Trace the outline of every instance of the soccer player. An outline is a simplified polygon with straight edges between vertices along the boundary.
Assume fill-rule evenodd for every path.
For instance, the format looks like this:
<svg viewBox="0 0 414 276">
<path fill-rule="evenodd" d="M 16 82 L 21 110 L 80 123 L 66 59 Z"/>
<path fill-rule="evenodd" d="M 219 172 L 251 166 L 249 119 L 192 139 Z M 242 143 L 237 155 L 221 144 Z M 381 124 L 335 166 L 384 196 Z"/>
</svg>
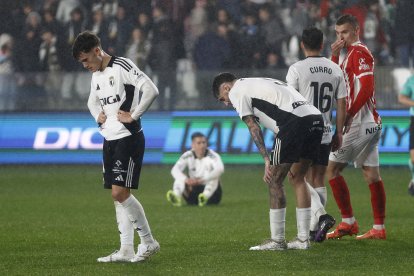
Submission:
<svg viewBox="0 0 414 276">
<path fill-rule="evenodd" d="M 220 157 L 216 152 L 207 147 L 207 141 L 206 136 L 199 132 L 195 132 L 191 136 L 192 143 L 191 150 L 187 151 L 183 154 L 172 168 L 171 173 L 174 179 L 173 189 L 167 192 L 167 199 L 174 206 L 182 206 L 182 198 L 184 198 L 188 204 L 193 205 L 205 206 L 207 204 L 218 204 L 222 196 L 222 190 L 220 182 L 220 177 L 224 171 L 224 166 Z M 188 177 L 184 172 L 188 169 Z"/>
<path fill-rule="evenodd" d="M 321 111 L 324 122 L 324 132 L 320 148 L 319 157 L 312 165 L 306 179 L 309 186 L 311 197 L 311 202 L 312 214 L 310 239 L 319 242 L 325 240 L 327 231 L 335 225 L 335 219 L 327 213 L 325 209 L 327 198 L 326 188 L 324 182 L 332 143 L 332 150 L 335 151 L 341 146 L 342 140 L 343 121 L 345 117 L 346 95 L 346 90 L 344 76 L 339 66 L 330 60 L 321 56 L 321 52 L 323 44 L 323 33 L 318 29 L 313 26 L 302 31 L 302 36 L 301 47 L 306 57 L 305 59 L 297 62 L 290 66 L 286 77 L 287 83 L 295 88 L 311 103 Z M 334 135 L 331 120 L 335 102 L 337 106 L 336 125 L 336 129 Z"/>
<path fill-rule="evenodd" d="M 151 80 L 128 59 L 109 55 L 102 50 L 100 40 L 95 34 L 86 31 L 79 34 L 74 42 L 72 51 L 73 57 L 81 63 L 92 75 L 88 105 L 89 110 L 99 126 L 101 134 L 104 138 L 103 151 L 103 168 L 104 188 L 111 189 L 114 202 L 121 245 L 120 249 L 105 257 L 98 258 L 97 262 L 142 262 L 160 249 L 159 243 L 153 238 L 143 207 L 131 192 L 131 188 L 137 190 L 145 146 L 145 140 L 141 124 L 140 118 L 158 95 L 158 90 Z M 141 240 L 136 255 L 134 251 L 134 228 L 138 233 Z M 143 94 L 139 100 L 140 90 Z"/>
<path fill-rule="evenodd" d="M 399 94 L 398 98 L 400 103 L 409 107 L 410 107 L 410 138 L 409 143 L 410 155 L 410 159 L 408 163 L 412 177 L 411 181 L 409 182 L 408 189 L 408 193 L 414 197 L 414 76 L 411 76 L 406 82 L 402 90 Z"/>
<path fill-rule="evenodd" d="M 356 235 L 359 231 L 359 227 L 353 213 L 348 186 L 342 174 L 348 163 L 353 162 L 355 167 L 361 167 L 364 178 L 370 189 L 374 223 L 373 228 L 363 235 L 359 235 L 355 239 L 386 239 L 386 233 L 384 225 L 386 199 L 384 185 L 380 175 L 378 145 L 381 135 L 381 119 L 375 108 L 374 75 L 374 59 L 368 48 L 359 41 L 359 23 L 353 15 L 345 14 L 338 19 L 335 26 L 337 40 L 331 45 L 332 51 L 332 60 L 338 64 L 341 49 L 345 48 L 347 53 L 341 65 L 342 70 L 345 76 L 347 91 L 347 104 L 342 148 L 330 154 L 327 173 L 334 197 L 341 212 L 342 222 L 331 232 L 326 236 L 330 239 L 340 238 L 346 235 Z"/>
<path fill-rule="evenodd" d="M 213 85 L 213 93 L 216 98 L 227 106 L 232 105 L 236 110 L 240 118 L 246 123 L 251 136 L 264 160 L 265 165 L 263 180 L 268 184 L 269 192 L 270 209 L 269 213 L 271 238 L 260 245 L 251 247 L 250 250 L 271 250 L 298 249 L 306 249 L 310 248 L 309 237 L 309 230 L 311 215 L 311 201 L 308 188 L 305 182 L 305 175 L 311 162 L 316 160 L 323 133 L 323 119 L 320 112 L 292 87 L 276 79 L 264 78 L 245 78 L 237 79 L 232 73 L 221 73 L 214 78 Z M 294 188 L 296 196 L 296 214 L 298 233 L 296 239 L 286 244 L 285 235 L 286 200 L 283 182 L 289 171 L 289 179 Z M 259 124 L 261 124 L 275 134 L 273 149 L 269 157 L 264 141 L 263 134 Z"/>
</svg>

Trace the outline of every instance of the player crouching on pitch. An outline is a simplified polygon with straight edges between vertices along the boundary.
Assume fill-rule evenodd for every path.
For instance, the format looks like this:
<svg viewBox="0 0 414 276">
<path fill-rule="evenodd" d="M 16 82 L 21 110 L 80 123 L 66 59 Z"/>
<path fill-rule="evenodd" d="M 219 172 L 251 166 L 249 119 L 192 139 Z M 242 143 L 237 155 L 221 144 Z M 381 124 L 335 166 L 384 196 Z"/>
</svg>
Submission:
<svg viewBox="0 0 414 276">
<path fill-rule="evenodd" d="M 187 151 L 181 156 L 172 169 L 171 173 L 175 180 L 173 185 L 173 189 L 167 192 L 167 200 L 174 206 L 183 206 L 182 197 L 189 205 L 194 205 L 198 204 L 201 207 L 207 204 L 217 204 L 221 201 L 222 191 L 220 181 L 220 177 L 224 171 L 224 166 L 220 157 L 217 153 L 207 147 L 207 139 L 201 132 L 194 132 L 191 137 L 192 143 L 191 150 Z M 188 168 L 188 176 L 183 172 Z"/>
</svg>

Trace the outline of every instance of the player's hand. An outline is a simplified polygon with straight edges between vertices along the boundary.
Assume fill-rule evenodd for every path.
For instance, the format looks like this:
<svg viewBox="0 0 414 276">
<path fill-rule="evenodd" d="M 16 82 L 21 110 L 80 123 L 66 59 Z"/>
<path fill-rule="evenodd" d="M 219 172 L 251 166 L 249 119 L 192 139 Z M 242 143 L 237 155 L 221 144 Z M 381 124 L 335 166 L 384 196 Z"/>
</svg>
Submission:
<svg viewBox="0 0 414 276">
<path fill-rule="evenodd" d="M 194 186 L 198 185 L 198 180 L 194 178 L 187 178 L 185 182 L 186 184 L 190 186 Z"/>
<path fill-rule="evenodd" d="M 273 175 L 272 172 L 272 166 L 271 166 L 269 161 L 266 161 L 265 164 L 265 171 L 263 179 L 267 184 L 270 184 L 272 180 Z"/>
<path fill-rule="evenodd" d="M 332 139 L 331 147 L 331 151 L 334 152 L 338 150 L 340 147 L 341 149 L 342 143 L 342 133 L 335 133 Z"/>
<path fill-rule="evenodd" d="M 343 132 L 343 134 L 345 134 L 349 132 L 351 125 L 353 121 L 353 116 L 351 116 L 351 115 L 347 113 L 345 117 Z"/>
<path fill-rule="evenodd" d="M 121 110 L 119 110 L 117 116 L 118 120 L 123 123 L 133 123 L 131 122 L 135 121 L 131 116 L 130 112 L 126 112 Z"/>
<path fill-rule="evenodd" d="M 336 40 L 335 42 L 331 44 L 331 49 L 333 57 L 334 56 L 339 56 L 340 54 L 341 49 L 344 48 L 345 44 L 345 41 L 343 40 Z"/>
<path fill-rule="evenodd" d="M 102 110 L 98 116 L 98 117 L 97 121 L 99 125 L 100 123 L 100 125 L 106 122 L 107 117 L 103 111 Z"/>
</svg>

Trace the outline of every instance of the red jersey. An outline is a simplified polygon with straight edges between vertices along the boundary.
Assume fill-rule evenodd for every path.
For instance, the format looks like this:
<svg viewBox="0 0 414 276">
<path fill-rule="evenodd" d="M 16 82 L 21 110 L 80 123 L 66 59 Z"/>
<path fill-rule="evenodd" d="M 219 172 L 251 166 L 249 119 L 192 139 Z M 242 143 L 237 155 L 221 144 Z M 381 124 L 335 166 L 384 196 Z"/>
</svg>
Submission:
<svg viewBox="0 0 414 276">
<path fill-rule="evenodd" d="M 357 41 L 347 48 L 347 54 L 340 67 L 344 73 L 347 89 L 347 113 L 354 115 L 353 124 L 369 123 L 371 122 L 380 123 L 381 119 L 376 110 L 376 105 L 374 87 L 374 59 L 371 53 L 367 47 L 359 41 Z M 338 57 L 332 57 L 333 61 L 338 63 Z"/>
</svg>

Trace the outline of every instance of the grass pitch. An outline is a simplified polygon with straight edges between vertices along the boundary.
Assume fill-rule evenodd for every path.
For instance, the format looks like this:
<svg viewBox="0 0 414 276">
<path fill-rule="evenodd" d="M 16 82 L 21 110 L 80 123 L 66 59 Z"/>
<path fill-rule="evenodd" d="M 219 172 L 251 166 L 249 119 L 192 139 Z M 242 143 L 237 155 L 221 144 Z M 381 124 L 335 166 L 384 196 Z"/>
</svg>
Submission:
<svg viewBox="0 0 414 276">
<path fill-rule="evenodd" d="M 223 200 L 219 206 L 202 208 L 185 206 L 180 208 L 170 206 L 164 196 L 172 184 L 169 167 L 145 166 L 142 173 L 140 189 L 134 193 L 144 206 L 154 236 L 161 243 L 161 252 L 145 262 L 137 264 L 115 263 L 105 264 L 97 263 L 95 258 L 107 255 L 119 247 L 119 238 L 115 221 L 114 210 L 109 191 L 101 188 L 101 166 L 1 166 L 0 174 L 0 275 L 283 275 L 287 274 L 306 275 L 350 274 L 355 275 L 412 275 L 414 268 L 414 197 L 407 195 L 407 184 L 410 176 L 407 168 L 381 168 L 387 195 L 387 210 L 386 215 L 387 241 L 357 241 L 351 237 L 315 244 L 308 251 L 251 252 L 247 249 L 269 237 L 268 204 L 267 188 L 261 180 L 263 171 L 261 166 L 227 167 L 223 179 Z M 367 231 L 372 224 L 369 189 L 363 181 L 361 171 L 349 168 L 345 175 L 349 183 L 354 211 L 362 232 Z M 287 240 L 296 236 L 295 203 L 291 186 L 286 186 L 288 201 L 286 232 Z M 329 188 L 327 211 L 340 220 L 339 213 Z"/>
</svg>

